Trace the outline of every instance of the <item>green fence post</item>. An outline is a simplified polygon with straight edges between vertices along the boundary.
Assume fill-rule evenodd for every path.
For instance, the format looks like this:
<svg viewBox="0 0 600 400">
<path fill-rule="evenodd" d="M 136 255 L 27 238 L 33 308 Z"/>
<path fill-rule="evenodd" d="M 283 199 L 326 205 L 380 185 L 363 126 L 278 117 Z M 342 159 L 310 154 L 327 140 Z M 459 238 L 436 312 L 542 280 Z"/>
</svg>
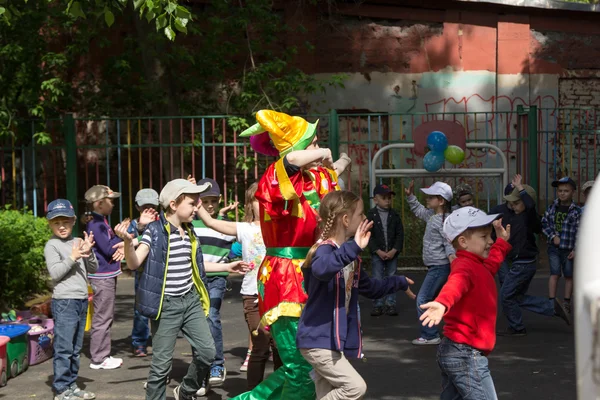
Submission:
<svg viewBox="0 0 600 400">
<path fill-rule="evenodd" d="M 330 112 L 329 120 L 329 147 L 332 153 L 332 158 L 334 161 L 338 161 L 340 151 L 339 150 L 340 144 L 339 137 L 338 115 L 336 110 L 332 109 Z"/>
<path fill-rule="evenodd" d="M 72 113 L 68 113 L 63 116 L 63 129 L 65 140 L 66 162 L 66 168 L 65 172 L 66 180 L 66 196 L 73 206 L 75 215 L 78 216 L 77 176 L 77 158 L 75 121 Z M 78 218 L 76 218 L 76 224 L 74 228 L 74 236 L 78 234 Z"/>
<path fill-rule="evenodd" d="M 528 116 L 528 146 L 529 152 L 528 152 L 530 171 L 530 184 L 539 194 L 539 169 L 538 146 L 538 110 L 537 106 L 533 105 L 529 107 Z"/>
</svg>

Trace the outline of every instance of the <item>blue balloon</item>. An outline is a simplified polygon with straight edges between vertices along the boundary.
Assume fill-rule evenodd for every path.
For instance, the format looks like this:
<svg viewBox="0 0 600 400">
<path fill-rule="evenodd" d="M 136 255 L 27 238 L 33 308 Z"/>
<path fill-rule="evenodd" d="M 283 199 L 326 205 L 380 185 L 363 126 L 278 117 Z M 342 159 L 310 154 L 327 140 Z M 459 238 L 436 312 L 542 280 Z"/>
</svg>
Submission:
<svg viewBox="0 0 600 400">
<path fill-rule="evenodd" d="M 443 132 L 437 131 L 433 131 L 428 135 L 427 140 L 427 144 L 430 150 L 440 153 L 444 152 L 448 146 L 448 141 L 446 136 Z"/>
<path fill-rule="evenodd" d="M 429 151 L 425 156 L 423 160 L 423 168 L 429 172 L 435 172 L 444 166 L 445 160 L 444 154 L 433 151 Z"/>
</svg>

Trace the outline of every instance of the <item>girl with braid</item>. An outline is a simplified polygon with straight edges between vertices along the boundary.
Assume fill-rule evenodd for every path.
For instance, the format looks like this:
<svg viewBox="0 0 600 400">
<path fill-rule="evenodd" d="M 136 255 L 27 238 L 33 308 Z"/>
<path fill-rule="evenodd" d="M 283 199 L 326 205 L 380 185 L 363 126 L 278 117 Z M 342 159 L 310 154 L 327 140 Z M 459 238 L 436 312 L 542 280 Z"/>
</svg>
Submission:
<svg viewBox="0 0 600 400">
<path fill-rule="evenodd" d="M 337 399 L 350 400 L 363 398 L 366 391 L 366 384 L 360 375 L 349 362 L 347 358 L 361 358 L 362 343 L 360 322 L 358 315 L 358 294 L 373 299 L 402 290 L 412 299 L 416 298 L 408 286 L 415 282 L 403 276 L 390 276 L 380 280 L 372 279 L 361 268 L 359 254 L 368 244 L 373 223 L 365 219 L 363 202 L 357 195 L 348 191 L 336 191 L 328 194 L 323 198 L 319 210 L 322 226 L 322 232 L 318 241 L 309 251 L 302 269 L 308 299 L 300 319 L 297 336 L 297 345 L 302 355 L 314 369 L 311 375 L 315 382 L 316 392 L 316 399 L 332 400 Z"/>
</svg>

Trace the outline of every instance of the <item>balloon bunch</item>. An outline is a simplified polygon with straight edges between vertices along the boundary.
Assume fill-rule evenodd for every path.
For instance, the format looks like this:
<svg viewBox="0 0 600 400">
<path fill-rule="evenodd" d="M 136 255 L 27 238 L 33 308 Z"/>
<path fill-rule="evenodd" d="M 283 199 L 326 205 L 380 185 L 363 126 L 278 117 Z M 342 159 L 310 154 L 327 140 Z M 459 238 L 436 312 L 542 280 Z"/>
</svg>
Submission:
<svg viewBox="0 0 600 400">
<path fill-rule="evenodd" d="M 446 160 L 455 165 L 459 164 L 464 160 L 465 156 L 464 150 L 457 146 L 453 145 L 448 146 L 448 139 L 444 133 L 439 131 L 432 131 L 427 138 L 427 145 L 430 150 L 425 156 L 423 160 L 424 169 L 430 172 L 435 172 L 442 168 Z"/>
</svg>

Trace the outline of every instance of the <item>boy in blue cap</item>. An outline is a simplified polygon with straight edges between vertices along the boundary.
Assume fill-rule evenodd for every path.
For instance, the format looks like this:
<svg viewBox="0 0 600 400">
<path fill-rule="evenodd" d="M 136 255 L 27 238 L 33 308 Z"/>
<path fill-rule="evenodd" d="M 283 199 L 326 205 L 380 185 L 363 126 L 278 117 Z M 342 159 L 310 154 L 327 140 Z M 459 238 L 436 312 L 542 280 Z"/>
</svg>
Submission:
<svg viewBox="0 0 600 400">
<path fill-rule="evenodd" d="M 392 198 L 395 194 L 387 185 L 380 184 L 376 186 L 373 193 L 375 206 L 367 214 L 367 219 L 373 222 L 372 234 L 369 242 L 368 247 L 372 255 L 372 274 L 374 279 L 382 279 L 396 274 L 398 254 L 402 251 L 403 247 L 404 234 L 402 221 L 398 213 L 391 208 Z M 399 315 L 396 308 L 396 294 L 392 293 L 382 298 L 373 301 L 373 309 L 370 316 L 379 316 L 385 313 L 391 316 Z"/>
<path fill-rule="evenodd" d="M 54 350 L 53 367 L 54 373 L 52 386 L 56 394 L 54 400 L 95 399 L 95 394 L 79 389 L 76 382 L 80 364 L 80 353 L 82 348 L 88 308 L 88 289 L 87 274 L 96 272 L 98 268 L 98 262 L 91 248 L 95 245 L 93 233 L 88 236 L 84 231 L 84 239 L 72 237 L 72 231 L 76 218 L 72 205 L 68 200 L 58 199 L 51 202 L 48 206 L 47 219 L 53 235 L 45 245 L 44 254 L 48 272 L 53 281 L 52 310 L 55 325 L 54 330 Z"/>
</svg>

